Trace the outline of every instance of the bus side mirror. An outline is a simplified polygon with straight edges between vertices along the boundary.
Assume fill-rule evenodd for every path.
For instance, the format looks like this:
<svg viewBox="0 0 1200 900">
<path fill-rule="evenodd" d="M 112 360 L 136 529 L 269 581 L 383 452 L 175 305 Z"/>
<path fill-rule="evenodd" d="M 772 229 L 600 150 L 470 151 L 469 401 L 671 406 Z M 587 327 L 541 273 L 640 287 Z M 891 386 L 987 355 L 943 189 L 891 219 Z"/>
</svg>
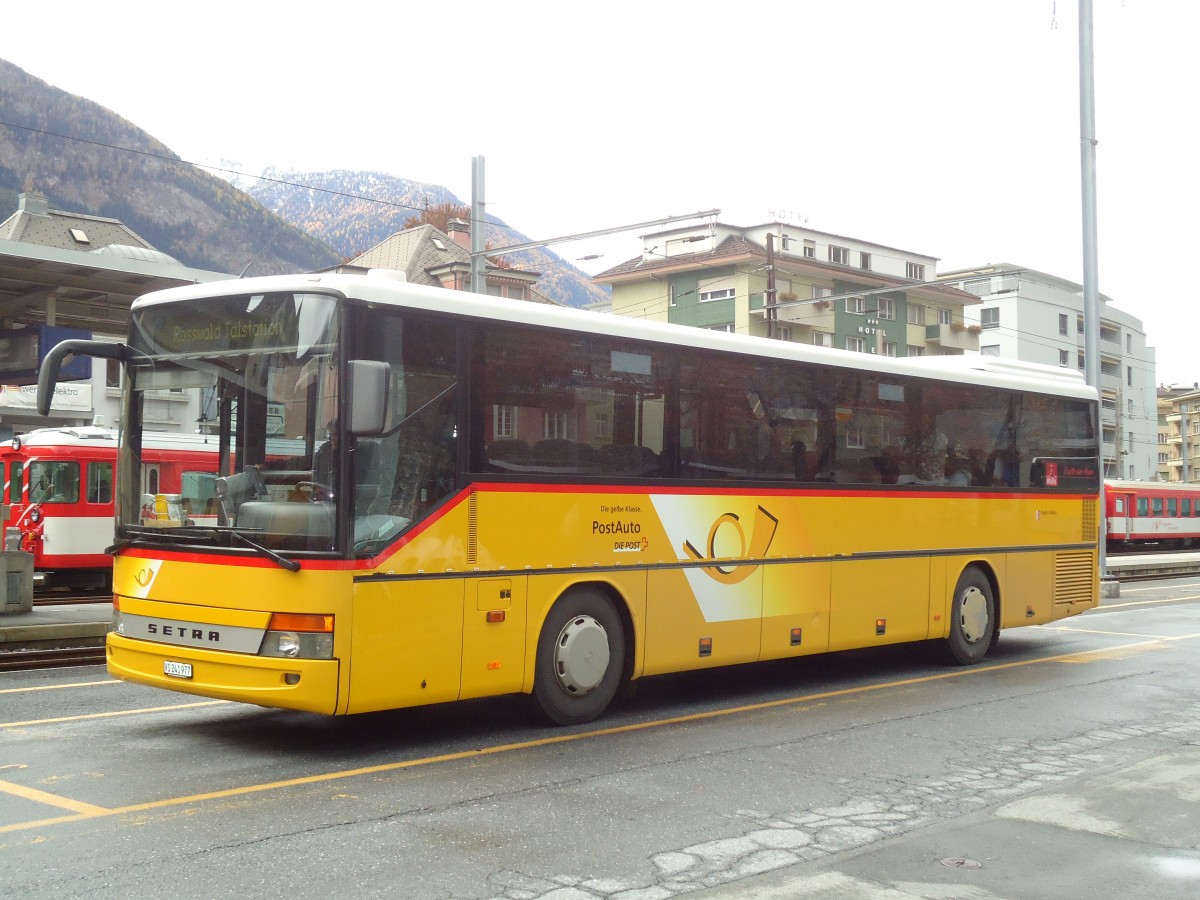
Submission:
<svg viewBox="0 0 1200 900">
<path fill-rule="evenodd" d="M 390 376 L 390 363 L 372 360 L 350 360 L 349 365 L 349 398 L 350 406 L 348 428 L 349 433 L 356 436 L 369 436 L 382 434 L 385 426 Z"/>
<path fill-rule="evenodd" d="M 61 366 L 67 357 L 76 354 L 87 355 L 98 358 L 114 359 L 126 364 L 134 354 L 125 344 L 106 341 L 78 339 L 71 339 L 58 343 L 45 354 L 38 376 L 37 409 L 42 416 L 48 416 L 50 409 Z"/>
</svg>

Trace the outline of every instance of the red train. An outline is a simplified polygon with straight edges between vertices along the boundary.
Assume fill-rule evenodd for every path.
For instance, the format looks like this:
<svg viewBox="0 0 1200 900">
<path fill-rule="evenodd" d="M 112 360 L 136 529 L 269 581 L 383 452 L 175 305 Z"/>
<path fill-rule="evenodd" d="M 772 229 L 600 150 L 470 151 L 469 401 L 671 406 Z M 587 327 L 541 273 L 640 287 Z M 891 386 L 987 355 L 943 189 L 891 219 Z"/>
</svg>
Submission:
<svg viewBox="0 0 1200 900">
<path fill-rule="evenodd" d="M 0 481 L 3 485 L 5 547 L 34 553 L 35 580 L 46 585 L 84 587 L 108 585 L 113 561 L 104 551 L 114 542 L 114 483 L 116 467 L 117 432 L 99 427 L 43 428 L 14 438 L 0 447 Z M 146 503 L 153 505 L 159 495 L 172 495 L 171 502 L 190 508 L 193 519 L 205 522 L 207 509 L 213 496 L 217 459 L 215 436 L 165 434 L 148 435 L 142 456 L 146 462 L 141 489 Z"/>
<path fill-rule="evenodd" d="M 1113 549 L 1145 548 L 1186 549 L 1200 547 L 1200 484 L 1105 480 L 1106 521 L 1108 546 Z"/>
</svg>

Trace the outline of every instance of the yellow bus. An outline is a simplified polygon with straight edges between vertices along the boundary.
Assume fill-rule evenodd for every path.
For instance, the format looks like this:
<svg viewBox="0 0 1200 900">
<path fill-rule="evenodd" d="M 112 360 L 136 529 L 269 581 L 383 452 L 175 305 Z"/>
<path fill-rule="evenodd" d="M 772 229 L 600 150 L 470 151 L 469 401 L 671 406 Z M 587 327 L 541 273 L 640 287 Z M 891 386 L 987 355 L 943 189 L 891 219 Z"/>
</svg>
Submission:
<svg viewBox="0 0 1200 900">
<path fill-rule="evenodd" d="M 554 723 L 582 723 L 602 714 L 623 682 L 652 675 L 913 641 L 939 641 L 952 664 L 978 663 L 1005 628 L 1049 622 L 1093 608 L 1099 598 L 1097 394 L 1074 372 L 983 357 L 886 358 L 412 285 L 392 277 L 337 272 L 212 283 L 152 293 L 134 302 L 127 344 L 69 341 L 53 349 L 41 373 L 40 402 L 47 408 L 60 363 L 75 352 L 121 360 L 125 371 L 114 574 L 114 624 L 107 641 L 108 669 L 116 678 L 198 695 L 329 714 L 347 714 L 522 692 Z M 162 397 L 171 391 L 198 391 L 202 429 L 218 445 L 220 466 L 212 509 L 183 510 L 173 497 L 140 495 L 141 449 Z"/>
</svg>

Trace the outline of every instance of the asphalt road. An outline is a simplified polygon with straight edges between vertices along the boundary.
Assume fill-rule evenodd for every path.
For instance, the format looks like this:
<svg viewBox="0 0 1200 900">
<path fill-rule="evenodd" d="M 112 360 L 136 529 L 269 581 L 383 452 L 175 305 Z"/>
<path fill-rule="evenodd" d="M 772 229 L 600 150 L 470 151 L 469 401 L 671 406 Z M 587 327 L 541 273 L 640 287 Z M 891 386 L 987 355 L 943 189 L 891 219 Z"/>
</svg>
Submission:
<svg viewBox="0 0 1200 900">
<path fill-rule="evenodd" d="M 686 894 L 720 897 L 961 897 L 1178 896 L 1200 891 L 1200 578 L 1122 586 L 1121 597 L 1066 623 L 1005 632 L 994 654 L 980 667 L 947 669 L 923 648 L 892 648 L 648 680 L 596 724 L 572 729 L 546 729 L 518 697 L 336 720 L 215 702 L 112 682 L 99 667 L 0 674 L 0 897 L 348 897 L 662 900 Z"/>
</svg>

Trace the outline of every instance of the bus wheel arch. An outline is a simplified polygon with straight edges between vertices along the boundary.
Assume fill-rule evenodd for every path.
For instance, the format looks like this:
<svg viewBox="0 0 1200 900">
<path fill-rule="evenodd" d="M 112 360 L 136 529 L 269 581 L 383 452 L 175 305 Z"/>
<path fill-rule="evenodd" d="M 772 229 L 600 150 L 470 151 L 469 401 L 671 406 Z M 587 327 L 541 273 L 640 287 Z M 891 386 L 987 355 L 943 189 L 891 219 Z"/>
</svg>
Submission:
<svg viewBox="0 0 1200 900">
<path fill-rule="evenodd" d="M 979 562 L 973 562 L 963 568 L 956 582 L 950 605 L 950 618 L 948 634 L 944 642 L 945 654 L 949 663 L 957 665 L 970 665 L 980 662 L 996 644 L 999 638 L 1001 617 L 1000 595 L 995 574 L 989 565 Z"/>
<path fill-rule="evenodd" d="M 628 680 L 631 670 L 631 625 L 626 604 L 605 585 L 590 583 L 572 586 L 557 599 L 544 620 L 538 637 L 534 668 L 533 697 L 540 712 L 551 722 L 561 725 L 581 724 L 594 720 L 606 710 L 622 684 Z"/>
</svg>

